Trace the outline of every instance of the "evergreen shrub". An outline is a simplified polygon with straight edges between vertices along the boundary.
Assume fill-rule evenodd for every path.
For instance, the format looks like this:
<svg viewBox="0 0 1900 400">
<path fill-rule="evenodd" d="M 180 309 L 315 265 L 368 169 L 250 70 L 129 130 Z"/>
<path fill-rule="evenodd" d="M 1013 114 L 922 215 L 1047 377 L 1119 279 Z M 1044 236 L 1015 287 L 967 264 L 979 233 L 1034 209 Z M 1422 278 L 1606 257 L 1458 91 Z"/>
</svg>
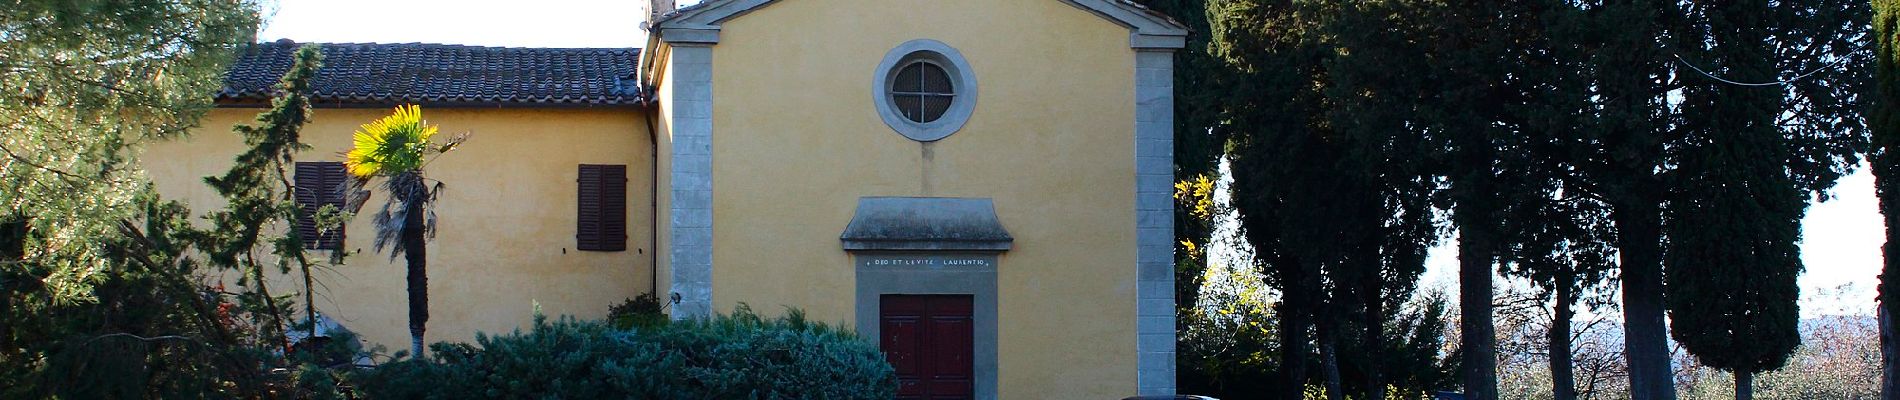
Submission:
<svg viewBox="0 0 1900 400">
<path fill-rule="evenodd" d="M 477 335 L 476 344 L 438 342 L 430 347 L 437 360 L 403 360 L 365 371 L 353 378 L 362 395 L 377 399 L 456 399 L 501 398 L 570 399 L 613 398 L 654 399 L 694 398 L 717 399 L 887 399 L 895 396 L 895 373 L 875 346 L 846 329 L 807 321 L 803 313 L 792 309 L 783 317 L 763 318 L 742 304 L 730 315 L 621 329 L 604 322 L 574 320 L 565 316 L 551 323 L 538 315 L 531 330 L 499 336 Z"/>
<path fill-rule="evenodd" d="M 630 298 L 621 304 L 610 306 L 606 322 L 617 329 L 628 329 L 638 327 L 649 327 L 664 324 L 670 319 L 664 314 L 662 305 L 655 294 L 647 293 L 634 298 Z"/>
</svg>

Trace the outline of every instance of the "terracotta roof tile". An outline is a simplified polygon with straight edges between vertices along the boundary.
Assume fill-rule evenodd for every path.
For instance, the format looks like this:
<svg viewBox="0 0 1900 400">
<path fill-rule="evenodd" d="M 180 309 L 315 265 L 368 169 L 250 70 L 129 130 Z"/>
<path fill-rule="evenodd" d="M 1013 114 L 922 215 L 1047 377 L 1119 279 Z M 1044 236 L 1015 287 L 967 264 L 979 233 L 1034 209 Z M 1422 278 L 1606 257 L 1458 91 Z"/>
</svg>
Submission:
<svg viewBox="0 0 1900 400">
<path fill-rule="evenodd" d="M 614 105 L 636 104 L 642 100 L 635 73 L 639 52 L 638 48 L 512 48 L 437 44 L 319 43 L 326 60 L 312 83 L 314 101 L 320 104 L 352 103 L 357 104 L 424 103 L 443 105 Z M 289 69 L 292 52 L 302 45 L 282 40 L 250 46 L 234 61 L 217 98 L 224 102 L 264 101 L 271 96 L 280 77 Z"/>
</svg>

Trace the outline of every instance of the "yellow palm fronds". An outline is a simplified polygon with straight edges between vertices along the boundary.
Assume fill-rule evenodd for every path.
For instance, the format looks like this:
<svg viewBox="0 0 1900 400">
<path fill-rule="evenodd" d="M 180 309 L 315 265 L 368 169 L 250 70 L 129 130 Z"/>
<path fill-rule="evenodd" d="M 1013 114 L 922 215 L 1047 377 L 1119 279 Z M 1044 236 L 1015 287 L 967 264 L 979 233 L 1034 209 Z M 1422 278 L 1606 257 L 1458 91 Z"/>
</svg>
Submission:
<svg viewBox="0 0 1900 400">
<path fill-rule="evenodd" d="M 427 123 L 422 117 L 421 108 L 415 104 L 395 107 L 393 114 L 361 126 L 354 134 L 354 147 L 347 153 L 345 163 L 350 174 L 362 178 L 395 174 L 419 170 L 425 162 L 427 154 L 431 150 L 429 141 L 438 131 L 438 127 Z"/>
</svg>

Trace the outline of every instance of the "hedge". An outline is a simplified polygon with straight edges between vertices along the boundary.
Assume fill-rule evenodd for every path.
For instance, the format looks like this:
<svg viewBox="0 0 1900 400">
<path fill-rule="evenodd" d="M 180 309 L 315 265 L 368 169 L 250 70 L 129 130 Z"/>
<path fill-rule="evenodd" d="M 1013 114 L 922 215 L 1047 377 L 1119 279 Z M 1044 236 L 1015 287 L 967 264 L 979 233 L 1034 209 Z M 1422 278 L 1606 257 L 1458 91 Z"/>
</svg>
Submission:
<svg viewBox="0 0 1900 400">
<path fill-rule="evenodd" d="M 842 328 L 807 321 L 801 311 L 791 309 L 786 316 L 766 319 L 742 304 L 730 315 L 621 329 L 602 322 L 581 321 L 565 317 L 551 323 L 538 315 L 531 330 L 492 337 L 478 334 L 477 344 L 439 343 L 430 346 L 436 360 L 403 360 L 362 372 L 351 379 L 361 394 L 373 399 L 584 399 L 607 398 L 658 399 L 782 399 L 805 398 L 846 399 L 887 399 L 895 396 L 895 374 L 875 345 Z"/>
</svg>

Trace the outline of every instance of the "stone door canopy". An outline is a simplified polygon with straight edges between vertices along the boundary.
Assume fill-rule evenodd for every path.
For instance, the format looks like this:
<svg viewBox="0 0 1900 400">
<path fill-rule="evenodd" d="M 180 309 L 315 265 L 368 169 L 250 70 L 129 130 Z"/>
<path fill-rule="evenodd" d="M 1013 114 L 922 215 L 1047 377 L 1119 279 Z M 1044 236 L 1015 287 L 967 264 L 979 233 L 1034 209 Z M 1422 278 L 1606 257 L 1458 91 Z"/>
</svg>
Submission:
<svg viewBox="0 0 1900 400">
<path fill-rule="evenodd" d="M 854 215 L 841 236 L 843 250 L 855 251 L 1008 251 L 1014 240 L 999 222 L 991 198 L 895 197 L 861 197 Z"/>
</svg>

